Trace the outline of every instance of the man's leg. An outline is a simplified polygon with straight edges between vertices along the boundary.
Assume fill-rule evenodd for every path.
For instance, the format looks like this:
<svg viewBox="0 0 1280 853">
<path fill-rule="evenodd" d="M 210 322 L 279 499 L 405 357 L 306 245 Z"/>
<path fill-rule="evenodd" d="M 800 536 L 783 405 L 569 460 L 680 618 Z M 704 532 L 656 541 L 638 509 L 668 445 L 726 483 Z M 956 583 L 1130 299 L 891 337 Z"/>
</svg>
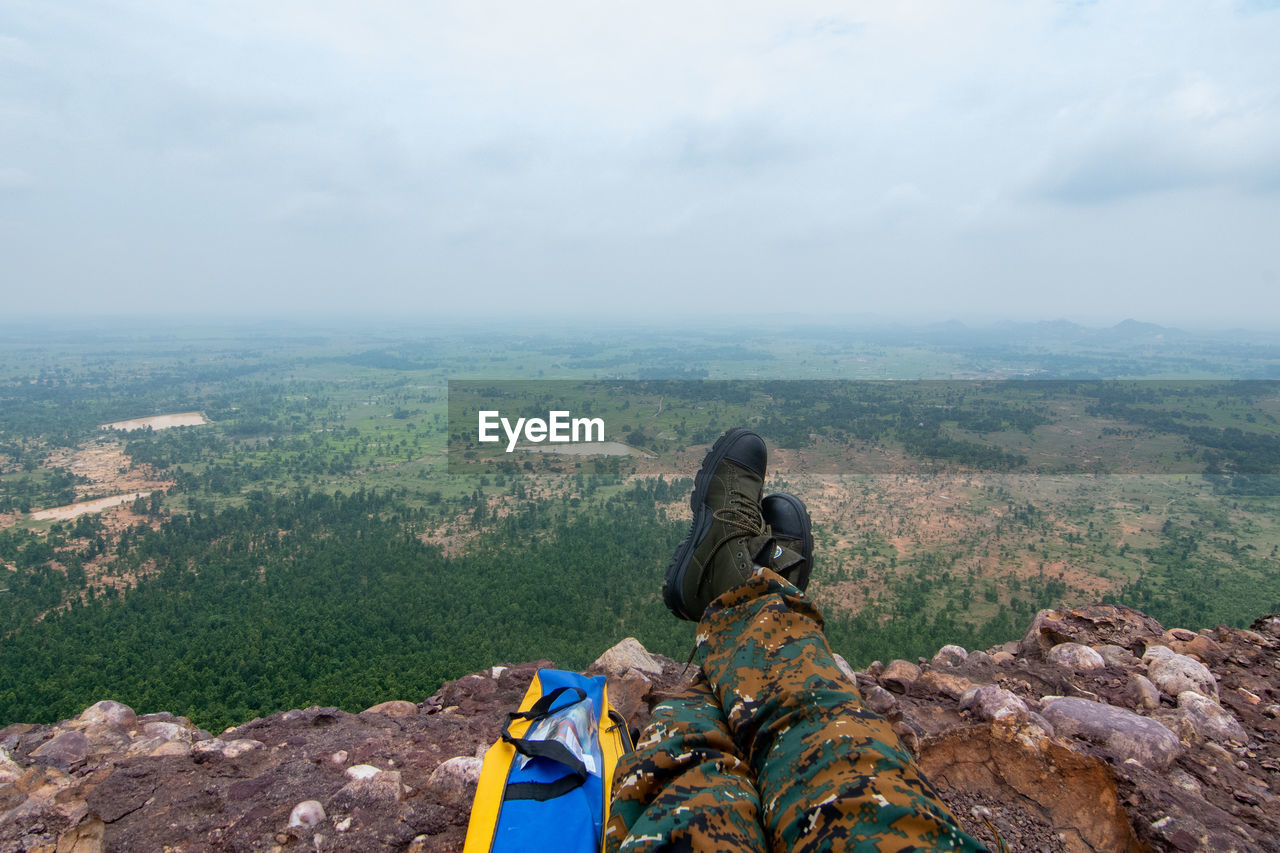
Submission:
<svg viewBox="0 0 1280 853">
<path fill-rule="evenodd" d="M 700 678 L 685 691 L 659 704 L 635 751 L 623 757 L 615 770 L 611 814 L 606 830 L 607 850 L 624 852 L 671 850 L 703 851 L 708 850 L 763 851 L 767 849 L 759 818 L 759 798 L 746 763 L 738 754 L 717 700 L 706 681 Z"/>
<path fill-rule="evenodd" d="M 753 771 L 760 794 L 761 816 L 772 850 L 819 851 L 983 850 L 979 843 L 963 833 L 901 744 L 887 720 L 866 709 L 855 687 L 837 667 L 822 632 L 822 618 L 816 607 L 795 587 L 773 571 L 762 568 L 757 576 L 723 593 L 710 604 L 699 624 L 698 643 L 703 670 L 721 705 L 731 733 Z"/>
</svg>

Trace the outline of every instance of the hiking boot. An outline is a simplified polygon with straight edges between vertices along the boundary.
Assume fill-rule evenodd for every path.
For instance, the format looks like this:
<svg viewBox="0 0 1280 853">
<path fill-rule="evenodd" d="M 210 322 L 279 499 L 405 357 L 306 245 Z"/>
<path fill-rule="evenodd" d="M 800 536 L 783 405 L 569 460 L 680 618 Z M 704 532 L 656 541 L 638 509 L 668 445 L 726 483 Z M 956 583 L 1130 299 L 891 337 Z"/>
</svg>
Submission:
<svg viewBox="0 0 1280 853">
<path fill-rule="evenodd" d="M 765 497 L 761 503 L 762 517 L 776 539 L 768 565 L 803 592 L 807 586 L 812 568 L 813 541 L 810 516 L 803 501 L 795 495 L 787 493 L 777 493 Z"/>
<path fill-rule="evenodd" d="M 690 501 L 694 515 L 689 534 L 677 549 L 666 574 L 662 595 L 666 605 L 679 618 L 697 622 L 711 601 L 727 590 L 751 577 L 757 564 L 764 565 L 770 553 L 772 539 L 761 515 L 760 504 L 767 461 L 767 449 L 761 436 L 744 428 L 734 428 L 723 435 L 710 450 L 697 475 Z"/>
</svg>

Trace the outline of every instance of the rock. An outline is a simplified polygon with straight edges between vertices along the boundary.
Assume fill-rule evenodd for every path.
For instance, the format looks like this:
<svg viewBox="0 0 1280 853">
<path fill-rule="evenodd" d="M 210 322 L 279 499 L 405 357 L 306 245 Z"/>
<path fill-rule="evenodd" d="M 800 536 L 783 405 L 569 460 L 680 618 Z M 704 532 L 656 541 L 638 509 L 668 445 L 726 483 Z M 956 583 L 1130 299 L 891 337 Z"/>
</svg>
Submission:
<svg viewBox="0 0 1280 853">
<path fill-rule="evenodd" d="M 982 804 L 1006 839 L 1007 849 L 1022 851 L 1139 851 L 1145 849 L 1139 844 L 1119 796 L 1115 779 L 1108 765 L 1096 756 L 1073 751 L 1063 744 L 1029 733 L 1009 718 L 985 726 L 961 726 L 922 744 L 918 763 L 931 782 L 952 802 L 953 814 L 974 814 L 969 804 Z M 1048 831 L 1019 839 L 1023 831 L 1041 825 Z M 983 823 L 970 821 L 967 829 L 982 831 Z"/>
<path fill-rule="evenodd" d="M 1185 771 L 1175 767 L 1169 774 L 1170 781 L 1179 789 L 1195 796 L 1200 796 L 1202 793 L 1202 788 L 1199 782 L 1193 777 Z"/>
<path fill-rule="evenodd" d="M 913 691 L 929 691 L 941 694 L 953 699 L 959 699 L 966 691 L 976 685 L 972 680 L 962 675 L 956 673 L 931 669 L 920 676 L 913 685 Z"/>
<path fill-rule="evenodd" d="M 363 805 L 401 801 L 405 797 L 401 771 L 381 771 L 371 777 L 361 778 L 354 778 L 341 788 L 332 798 L 331 803 L 336 807 L 341 807 L 345 810 Z"/>
<path fill-rule="evenodd" d="M 374 778 L 383 771 L 378 767 L 366 764 L 359 764 L 346 769 L 345 774 L 349 779 L 356 780 L 366 780 Z"/>
<path fill-rule="evenodd" d="M 1072 642 L 1068 642 L 1053 646 L 1049 651 L 1047 657 L 1050 663 L 1078 672 L 1082 672 L 1103 669 L 1106 665 L 1104 660 L 1098 652 L 1087 646 Z"/>
<path fill-rule="evenodd" d="M 1218 703 L 1194 691 L 1184 691 L 1177 696 L 1178 707 L 1183 716 L 1199 736 L 1206 739 L 1218 741 L 1231 741 L 1242 744 L 1248 743 L 1248 735 L 1235 717 Z"/>
<path fill-rule="evenodd" d="M 853 683 L 857 684 L 857 673 L 848 663 L 844 657 L 838 654 L 833 654 L 834 661 L 838 669 Z"/>
<path fill-rule="evenodd" d="M 418 713 L 418 705 L 404 700 L 392 700 L 377 704 L 367 709 L 364 713 L 379 713 L 395 718 L 412 717 Z"/>
<path fill-rule="evenodd" d="M 1151 710 L 1160 707 L 1159 691 L 1151 681 L 1143 675 L 1135 673 L 1130 676 L 1125 695 L 1131 700 L 1135 707 Z"/>
<path fill-rule="evenodd" d="M 592 665 L 592 669 L 597 669 L 605 673 L 621 677 L 629 670 L 634 669 L 651 676 L 662 675 L 663 665 L 648 652 L 640 642 L 632 637 L 627 637 L 601 655 Z"/>
<path fill-rule="evenodd" d="M 469 803 L 474 796 L 483 763 L 483 759 L 467 756 L 458 756 L 442 762 L 432 773 L 428 781 L 428 788 L 439 796 Z"/>
<path fill-rule="evenodd" d="M 1250 628 L 1255 632 L 1268 635 L 1275 638 L 1280 638 L 1280 614 L 1272 614 L 1260 618 L 1251 623 Z"/>
<path fill-rule="evenodd" d="M 1117 605 L 1094 604 L 1065 610 L 1042 610 L 1037 613 L 1023 638 L 1016 647 L 1016 653 L 1030 659 L 1042 659 L 1053 646 L 1066 642 L 1077 642 L 1092 646 L 1111 644 L 1130 649 L 1152 642 L 1164 633 L 1164 628 L 1155 620 L 1133 609 Z"/>
<path fill-rule="evenodd" d="M 1197 658 L 1209 666 L 1216 666 L 1225 658 L 1225 654 L 1220 643 L 1206 636 L 1198 634 L 1189 640 L 1171 645 L 1180 653 Z"/>
<path fill-rule="evenodd" d="M 942 646 L 931 660 L 931 665 L 935 667 L 952 667 L 957 666 L 965 661 L 968 656 L 967 650 L 960 646 L 951 644 Z"/>
<path fill-rule="evenodd" d="M 1143 662 L 1147 664 L 1149 677 L 1152 682 L 1162 693 L 1174 697 L 1187 690 L 1191 690 L 1216 701 L 1219 697 L 1216 680 L 1205 665 L 1189 657 L 1176 653 L 1164 646 L 1150 646 L 1143 656 Z"/>
<path fill-rule="evenodd" d="M 984 685 L 969 690 L 960 699 L 960 708 L 972 711 L 978 718 L 990 721 L 1008 717 L 1017 718 L 1025 718 L 1029 712 L 1029 708 L 1023 700 L 1008 690 L 994 685 Z"/>
<path fill-rule="evenodd" d="M 150 757 L 183 756 L 189 755 L 191 751 L 191 746 L 183 741 L 165 741 L 159 744 L 147 754 Z"/>
<path fill-rule="evenodd" d="M 921 670 L 917 665 L 902 659 L 895 659 L 888 664 L 879 679 L 886 688 L 896 693 L 905 693 L 910 686 L 920 677 Z"/>
<path fill-rule="evenodd" d="M 897 700 L 892 693 L 877 685 L 867 692 L 865 699 L 866 704 L 874 713 L 886 716 L 893 712 L 897 706 Z"/>
<path fill-rule="evenodd" d="M 262 742 L 251 739 L 238 739 L 224 740 L 220 737 L 199 741 L 192 746 L 191 751 L 194 759 L 199 761 L 217 758 L 232 760 L 265 747 Z"/>
<path fill-rule="evenodd" d="M 89 740 L 92 752 L 101 753 L 127 747 L 131 740 L 128 730 L 101 723 L 94 723 L 86 726 L 81 730 Z"/>
<path fill-rule="evenodd" d="M 89 739 L 82 732 L 74 731 L 67 731 L 57 735 L 38 748 L 32 751 L 31 756 L 43 759 L 47 762 L 65 767 L 85 759 L 90 749 Z"/>
<path fill-rule="evenodd" d="M 608 697 L 610 702 L 619 713 L 629 721 L 640 715 L 645 701 L 652 689 L 653 683 L 647 676 L 635 669 L 631 669 L 622 677 L 608 677 Z"/>
<path fill-rule="evenodd" d="M 853 674 L 869 709 L 884 714 L 957 816 L 983 816 L 1017 851 L 1174 850 L 1280 850 L 1280 802 L 1270 787 L 1280 766 L 1275 744 L 1280 736 L 1280 644 L 1266 621 L 1249 631 L 1224 626 L 1197 633 L 1171 631 L 1123 607 L 1094 606 L 1045 612 L 1034 655 L 1020 656 L 1018 642 L 969 653 L 960 664 L 939 656 L 925 671 L 902 660 Z M 447 683 L 406 717 L 316 707 L 273 714 L 230 729 L 216 739 L 173 714 L 140 714 L 130 728 L 112 724 L 109 706 L 55 725 L 13 724 L 0 728 L 0 850 L 54 853 L 57 845 L 89 844 L 88 850 L 251 850 L 454 851 L 462 849 L 474 782 L 485 752 L 543 661 L 493 668 Z M 629 726 L 643 728 L 649 706 L 685 685 L 696 670 L 653 654 L 664 668 L 660 677 L 632 668 L 608 678 L 610 699 L 627 696 L 636 709 Z M 1163 697 L 1147 673 L 1177 662 L 1175 655 L 1198 665 L 1202 660 L 1222 695 L 1220 705 L 1194 691 Z M 33 753 L 72 730 L 86 737 L 90 746 L 83 760 L 60 766 Z M 1069 643 L 1091 647 L 1107 668 L 1080 672 L 1052 662 L 1053 648 Z M 313 826 L 287 826 L 294 806 L 310 799 L 322 805 L 326 817 Z M 102 816 L 105 832 L 98 842 L 90 814 Z M 990 843 L 981 820 L 967 825 Z M 354 779 L 343 775 L 348 764 L 363 765 Z"/>
<path fill-rule="evenodd" d="M 1027 716 L 1028 723 L 1039 729 L 1045 736 L 1051 738 L 1055 736 L 1056 732 L 1055 727 L 1046 719 L 1041 715 L 1035 712 L 1029 712 Z"/>
<path fill-rule="evenodd" d="M 1138 664 L 1139 660 L 1131 651 L 1121 646 L 1110 644 L 1103 644 L 1093 648 L 1100 655 L 1107 666 L 1130 668 Z"/>
<path fill-rule="evenodd" d="M 57 838 L 56 853 L 104 853 L 103 839 L 105 830 L 105 825 L 102 820 L 92 816 L 87 818 L 80 823 L 64 831 Z"/>
<path fill-rule="evenodd" d="M 103 700 L 92 705 L 82 712 L 78 719 L 84 725 L 100 724 L 118 728 L 128 729 L 135 726 L 137 717 L 133 709 L 126 705 L 112 700 Z"/>
<path fill-rule="evenodd" d="M 289 827 L 313 827 L 325 820 L 327 816 L 323 806 L 318 800 L 307 800 L 297 804 L 291 811 L 288 824 Z"/>
<path fill-rule="evenodd" d="M 141 731 L 148 737 L 171 741 L 182 739 L 190 739 L 190 732 L 182 726 L 175 723 L 165 722 L 148 722 L 143 725 Z"/>
<path fill-rule="evenodd" d="M 1058 735 L 1078 736 L 1108 749 L 1120 762 L 1131 758 L 1146 767 L 1156 770 L 1165 770 L 1182 751 L 1181 743 L 1176 735 L 1160 722 L 1124 709 L 1075 697 L 1045 697 L 1041 715 L 1050 722 Z"/>
<path fill-rule="evenodd" d="M 23 769 L 15 762 L 11 758 L 5 749 L 0 749 L 0 786 L 15 781 L 24 775 Z"/>
</svg>

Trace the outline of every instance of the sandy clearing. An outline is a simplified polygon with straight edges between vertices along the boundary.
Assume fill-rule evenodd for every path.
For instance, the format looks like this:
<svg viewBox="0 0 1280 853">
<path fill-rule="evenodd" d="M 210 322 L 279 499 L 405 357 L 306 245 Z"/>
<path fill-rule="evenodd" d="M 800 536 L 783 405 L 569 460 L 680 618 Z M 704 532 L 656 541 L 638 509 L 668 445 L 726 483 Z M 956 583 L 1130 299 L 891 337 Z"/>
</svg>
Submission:
<svg viewBox="0 0 1280 853">
<path fill-rule="evenodd" d="M 139 491 L 108 497 L 32 512 L 30 516 L 31 520 L 53 520 L 60 521 L 73 519 L 83 514 L 100 512 L 111 507 L 130 502 L 140 497 L 149 497 L 151 491 Z"/>
<path fill-rule="evenodd" d="M 99 429 L 106 430 L 131 431 L 149 428 L 156 431 L 172 427 L 204 425 L 210 422 L 202 412 L 186 412 L 125 420 L 101 425 Z"/>
</svg>

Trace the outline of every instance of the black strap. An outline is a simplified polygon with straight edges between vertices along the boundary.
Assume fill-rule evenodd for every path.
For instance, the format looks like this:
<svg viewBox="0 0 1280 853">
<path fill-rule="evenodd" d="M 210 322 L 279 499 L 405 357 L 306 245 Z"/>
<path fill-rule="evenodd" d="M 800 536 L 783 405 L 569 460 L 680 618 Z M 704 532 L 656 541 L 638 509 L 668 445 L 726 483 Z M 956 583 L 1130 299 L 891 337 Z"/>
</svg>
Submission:
<svg viewBox="0 0 1280 853">
<path fill-rule="evenodd" d="M 504 791 L 503 800 L 525 800 L 546 801 L 563 795 L 580 787 L 585 783 L 583 779 L 574 774 L 569 774 L 551 783 L 523 782 L 509 783 Z"/>
<path fill-rule="evenodd" d="M 513 745 L 518 753 L 534 758 L 545 758 L 567 767 L 572 772 L 550 783 L 528 782 L 509 783 L 504 793 L 504 800 L 527 799 L 543 801 L 560 796 L 583 785 L 588 777 L 588 772 L 584 763 L 565 746 L 557 741 L 530 740 L 512 735 L 510 729 L 512 723 L 520 719 L 530 720 L 530 729 L 540 719 L 587 699 L 586 691 L 572 685 L 558 688 L 543 696 L 526 711 L 510 712 L 502 733 L 502 740 Z M 568 691 L 572 691 L 577 695 L 573 700 L 555 708 L 555 701 Z"/>
<path fill-rule="evenodd" d="M 629 753 L 634 751 L 636 738 L 628 727 L 626 719 L 615 709 L 611 708 L 608 713 L 611 724 L 608 731 L 620 730 L 623 746 L 622 753 Z"/>
<path fill-rule="evenodd" d="M 562 686 L 541 697 L 526 711 L 516 711 L 508 713 L 508 722 L 504 728 L 503 733 L 504 739 L 508 739 L 510 724 L 519 719 L 535 720 L 552 712 L 555 700 L 568 691 L 573 691 L 578 695 L 573 701 L 553 710 L 558 711 L 584 699 L 587 697 L 586 691 L 581 688 L 573 686 Z"/>
</svg>

